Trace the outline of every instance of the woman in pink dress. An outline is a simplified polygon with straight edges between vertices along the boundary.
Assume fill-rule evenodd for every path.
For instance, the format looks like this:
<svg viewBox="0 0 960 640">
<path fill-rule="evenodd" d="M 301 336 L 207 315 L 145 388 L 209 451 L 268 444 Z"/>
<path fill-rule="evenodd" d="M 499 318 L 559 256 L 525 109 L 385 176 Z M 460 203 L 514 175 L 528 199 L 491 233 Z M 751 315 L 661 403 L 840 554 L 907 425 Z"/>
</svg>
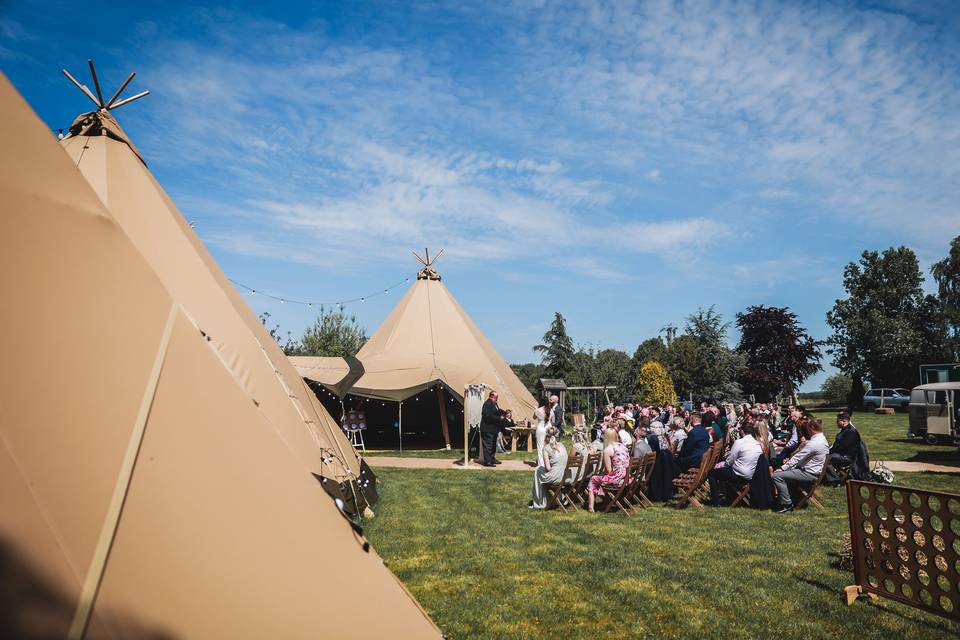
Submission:
<svg viewBox="0 0 960 640">
<path fill-rule="evenodd" d="M 588 511 L 593 512 L 597 495 L 605 495 L 602 485 L 621 485 L 625 480 L 629 462 L 629 453 L 626 445 L 620 442 L 616 429 L 607 429 L 604 433 L 603 465 L 604 475 L 596 475 L 591 478 L 588 496 Z"/>
</svg>

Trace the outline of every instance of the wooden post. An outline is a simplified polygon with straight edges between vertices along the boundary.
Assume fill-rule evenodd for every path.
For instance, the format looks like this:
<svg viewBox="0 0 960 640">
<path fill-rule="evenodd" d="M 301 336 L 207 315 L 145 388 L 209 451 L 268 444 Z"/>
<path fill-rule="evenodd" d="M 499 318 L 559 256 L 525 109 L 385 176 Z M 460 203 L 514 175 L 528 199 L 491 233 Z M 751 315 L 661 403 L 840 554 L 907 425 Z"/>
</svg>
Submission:
<svg viewBox="0 0 960 640">
<path fill-rule="evenodd" d="M 402 455 L 402 408 L 403 400 L 399 401 L 398 418 L 399 442 L 399 450 Z"/>
<path fill-rule="evenodd" d="M 437 384 L 437 397 L 440 414 L 442 430 L 446 450 L 450 450 L 451 448 L 447 416 L 444 399 L 445 401 L 442 385 Z"/>
<path fill-rule="evenodd" d="M 469 390 L 470 385 L 465 385 L 463 397 L 464 398 L 463 407 L 464 440 L 464 467 L 469 467 L 469 447 L 470 443 L 469 436 L 469 427 L 468 410 L 467 406 L 468 402 Z"/>
</svg>

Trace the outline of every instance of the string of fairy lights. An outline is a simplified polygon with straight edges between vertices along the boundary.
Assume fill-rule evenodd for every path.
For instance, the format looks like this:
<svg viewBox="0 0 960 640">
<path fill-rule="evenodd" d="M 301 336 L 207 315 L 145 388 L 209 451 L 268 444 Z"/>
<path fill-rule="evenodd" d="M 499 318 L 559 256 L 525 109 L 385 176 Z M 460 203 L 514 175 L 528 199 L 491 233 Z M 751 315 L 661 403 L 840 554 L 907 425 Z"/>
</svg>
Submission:
<svg viewBox="0 0 960 640">
<path fill-rule="evenodd" d="M 346 299 L 330 301 L 314 301 L 277 295 L 255 288 L 231 278 L 227 279 L 235 286 L 253 295 L 285 304 L 297 305 L 309 308 L 318 307 L 335 307 L 341 311 L 347 304 L 358 303 L 363 303 L 369 299 L 388 294 L 394 289 L 410 282 L 411 276 L 388 286 L 365 295 Z"/>
</svg>

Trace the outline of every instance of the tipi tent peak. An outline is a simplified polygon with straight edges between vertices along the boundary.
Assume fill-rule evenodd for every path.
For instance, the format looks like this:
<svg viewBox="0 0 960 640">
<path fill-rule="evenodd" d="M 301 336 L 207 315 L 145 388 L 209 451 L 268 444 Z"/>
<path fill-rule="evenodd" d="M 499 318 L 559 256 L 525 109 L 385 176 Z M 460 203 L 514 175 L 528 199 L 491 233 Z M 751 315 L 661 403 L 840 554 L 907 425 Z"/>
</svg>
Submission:
<svg viewBox="0 0 960 640">
<path fill-rule="evenodd" d="M 500 392 L 500 407 L 512 410 L 514 419 L 518 421 L 530 420 L 537 405 L 532 395 L 446 287 L 434 266 L 442 251 L 432 256 L 426 250 L 423 257 L 413 252 L 423 267 L 407 292 L 356 356 L 362 365 L 363 373 L 348 390 L 351 395 L 386 401 L 402 402 L 415 397 L 427 389 L 442 387 L 462 405 L 465 386 L 482 383 Z M 332 390 L 343 377 L 345 366 L 332 364 L 326 359 L 305 359 L 293 357 L 293 361 L 301 375 Z"/>
<path fill-rule="evenodd" d="M 111 114 L 123 101 L 114 100 L 132 79 L 132 74 L 110 100 L 104 101 L 97 76 L 93 75 L 97 95 L 66 74 L 99 108 L 79 116 L 60 144 L 135 247 L 141 252 L 172 297 L 179 303 L 244 391 L 307 472 L 335 481 L 324 483 L 324 488 L 338 486 L 355 498 L 346 505 L 349 512 L 358 513 L 375 498 L 362 496 L 361 476 L 370 477 L 346 437 L 300 377 L 239 292 L 234 288 L 207 248 L 144 163 L 130 139 Z"/>
</svg>

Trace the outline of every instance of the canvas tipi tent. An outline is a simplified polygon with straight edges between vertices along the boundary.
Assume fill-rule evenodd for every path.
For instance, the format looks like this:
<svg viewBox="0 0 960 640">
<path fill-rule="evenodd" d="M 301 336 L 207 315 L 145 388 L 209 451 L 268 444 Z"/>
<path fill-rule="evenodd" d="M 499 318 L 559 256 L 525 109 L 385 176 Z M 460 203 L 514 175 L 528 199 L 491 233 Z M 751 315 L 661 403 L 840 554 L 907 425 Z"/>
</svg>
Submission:
<svg viewBox="0 0 960 640">
<path fill-rule="evenodd" d="M 440 254 L 431 259 L 428 252 L 424 257 L 417 256 L 423 266 L 410 289 L 356 356 L 363 368 L 363 374 L 348 391 L 354 395 L 383 400 L 404 401 L 440 383 L 462 404 L 465 385 L 484 383 L 500 392 L 500 407 L 512 410 L 516 421 L 530 419 L 536 406 L 532 395 L 444 285 L 433 263 Z M 292 358 L 300 374 L 330 388 L 343 371 L 325 359 Z"/>
<path fill-rule="evenodd" d="M 71 161 L 1 73 L 0 101 L 8 128 L 0 155 L 0 187 L 5 225 L 0 247 L 5 262 L 0 277 L 7 311 L 0 319 L 6 342 L 0 377 L 0 565 L 4 571 L 0 600 L 4 637 L 129 637 L 308 638 L 440 637 L 438 630 L 309 474 L 267 412 L 251 400 L 248 390 L 192 315 L 174 297 Z"/>
<path fill-rule="evenodd" d="M 362 512 L 367 494 L 356 489 L 372 479 L 372 472 L 364 466 L 361 482 L 361 463 L 339 427 L 303 382 L 265 328 L 226 277 L 183 216 L 149 171 L 141 155 L 111 114 L 112 109 L 126 101 L 104 102 L 92 63 L 96 96 L 63 71 L 99 108 L 76 119 L 61 144 L 113 216 L 153 268 L 172 297 L 188 312 L 226 365 L 308 471 L 336 481 L 338 487 L 350 488 L 348 506 Z"/>
</svg>

